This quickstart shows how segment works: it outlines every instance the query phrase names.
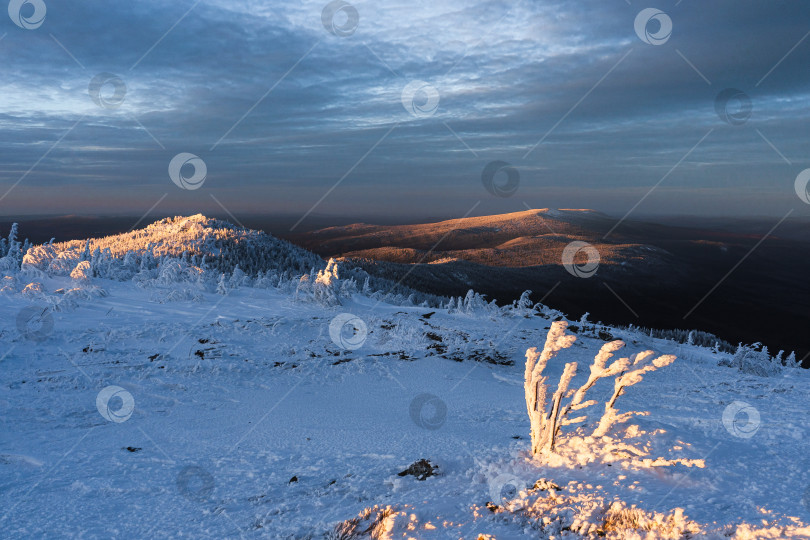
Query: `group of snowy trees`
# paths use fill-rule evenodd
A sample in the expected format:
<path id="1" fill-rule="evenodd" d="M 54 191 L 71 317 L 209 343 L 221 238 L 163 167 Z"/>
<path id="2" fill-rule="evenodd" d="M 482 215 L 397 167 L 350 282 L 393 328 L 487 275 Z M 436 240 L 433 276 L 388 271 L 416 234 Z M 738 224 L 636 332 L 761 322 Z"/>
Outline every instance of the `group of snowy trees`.
<path id="1" fill-rule="evenodd" d="M 90 282 L 96 278 L 134 282 L 145 288 L 174 290 L 154 295 L 158 301 L 200 298 L 199 290 L 223 294 L 240 287 L 276 288 L 293 293 L 298 300 L 313 300 L 330 306 L 357 291 L 360 282 L 364 294 L 385 302 L 438 308 L 447 302 L 447 298 L 420 292 L 371 274 L 347 261 L 324 261 L 315 254 L 267 234 L 197 215 L 186 218 L 166 218 L 137 231 L 101 238 L 31 246 L 27 240 L 23 245 L 17 239 L 19 225 L 13 224 L 8 239 L 0 241 L 0 272 L 17 283 L 17 276 L 24 280 L 35 280 L 47 276 L 70 276 L 80 287 L 91 288 Z M 17 284 L 4 280 L 3 290 L 20 292 Z"/>
<path id="2" fill-rule="evenodd" d="M 734 353 L 735 347 L 730 343 L 722 339 L 711 333 L 697 330 L 669 329 L 656 329 L 640 326 L 631 325 L 624 328 L 641 332 L 652 338 L 663 339 L 679 343 L 715 349 L 720 352 Z"/>
<path id="3" fill-rule="evenodd" d="M 8 238 L 0 238 L 0 271 L 13 271 L 19 269 L 25 255 L 31 247 L 30 243 L 27 239 L 22 243 L 18 241 L 18 224 L 14 223 L 11 227 Z"/>
<path id="4" fill-rule="evenodd" d="M 796 359 L 795 351 L 785 357 L 785 352 L 781 350 L 774 356 L 771 355 L 768 348 L 760 343 L 756 343 L 752 345 L 747 345 L 739 344 L 736 351 L 731 359 L 724 359 L 720 364 L 736 368 L 741 372 L 765 377 L 775 375 L 781 373 L 783 369 L 801 368 L 801 362 Z"/>

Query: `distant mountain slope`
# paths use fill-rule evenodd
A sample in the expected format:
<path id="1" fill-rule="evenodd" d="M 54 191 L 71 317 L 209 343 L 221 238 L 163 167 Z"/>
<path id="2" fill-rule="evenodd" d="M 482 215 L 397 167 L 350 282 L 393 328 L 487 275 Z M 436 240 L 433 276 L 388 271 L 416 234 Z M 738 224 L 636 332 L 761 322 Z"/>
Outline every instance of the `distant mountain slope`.
<path id="1" fill-rule="evenodd" d="M 361 224 L 329 228 L 311 232 L 296 238 L 296 242 L 322 255 L 366 258 L 399 263 L 434 262 L 458 259 L 489 266 L 518 267 L 560 264 L 563 249 L 573 240 L 587 241 L 598 249 L 603 264 L 619 264 L 642 258 L 648 261 L 651 256 L 662 258 L 667 254 L 662 250 L 638 244 L 605 242 L 600 239 L 610 228 L 614 221 L 607 216 L 591 210 L 562 210 L 540 209 L 498 215 L 464 218 L 432 223 L 392 226 L 380 226 Z"/>

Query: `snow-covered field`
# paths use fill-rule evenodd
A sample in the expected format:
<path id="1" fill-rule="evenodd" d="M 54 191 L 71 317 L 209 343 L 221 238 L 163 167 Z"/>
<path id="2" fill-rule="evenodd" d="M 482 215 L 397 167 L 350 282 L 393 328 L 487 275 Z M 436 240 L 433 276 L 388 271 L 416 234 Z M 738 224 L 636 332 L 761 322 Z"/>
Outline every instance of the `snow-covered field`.
<path id="1" fill-rule="evenodd" d="M 610 328 L 611 335 L 626 342 L 621 357 L 648 349 L 679 357 L 673 364 L 650 373 L 617 400 L 618 409 L 649 412 L 613 429 L 610 437 L 647 449 L 652 458 L 702 460 L 701 466 L 633 464 L 620 450 L 579 466 L 569 446 L 565 459 L 531 458 L 528 419 L 523 393 L 526 348 L 542 349 L 554 312 L 471 310 L 396 305 L 345 288 L 337 300 L 313 293 L 297 294 L 284 287 L 232 287 L 216 292 L 199 287 L 192 293 L 176 285 L 28 270 L 6 280 L 0 298 L 0 408 L 0 535 L 4 538 L 239 538 L 551 538 L 588 536 L 629 537 L 810 537 L 810 478 L 805 440 L 810 399 L 809 377 L 802 369 L 779 369 L 767 378 L 717 365 L 733 355 Z M 579 362 L 578 382 L 605 341 L 573 321 L 567 332 L 580 336 L 546 368 L 553 390 L 566 362 Z M 424 480 L 397 474 L 423 458 L 438 468 Z M 613 392 L 612 380 L 599 382 L 588 395 L 603 403 Z M 586 409 L 585 430 L 600 419 L 601 404 Z"/>

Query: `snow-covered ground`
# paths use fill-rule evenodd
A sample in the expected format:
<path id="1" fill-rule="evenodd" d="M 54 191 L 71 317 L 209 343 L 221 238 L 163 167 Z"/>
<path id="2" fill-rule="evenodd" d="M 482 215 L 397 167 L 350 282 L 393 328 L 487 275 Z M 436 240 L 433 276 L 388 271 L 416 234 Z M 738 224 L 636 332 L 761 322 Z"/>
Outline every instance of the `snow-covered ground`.
<path id="1" fill-rule="evenodd" d="M 612 434 L 647 450 L 655 458 L 703 460 L 705 467 L 631 465 L 621 454 L 579 466 L 563 460 L 532 459 L 523 383 L 526 348 L 542 349 L 551 321 L 546 317 L 392 305 L 358 292 L 342 297 L 340 305 L 294 295 L 286 289 L 238 287 L 221 294 L 200 289 L 189 299 L 131 281 L 39 274 L 40 293 L 21 278 L 0 295 L 0 535 L 4 538 L 239 538 L 425 538 L 622 537 L 810 537 L 810 478 L 805 440 L 810 399 L 809 377 L 803 370 L 787 369 L 766 378 L 717 365 L 730 355 L 614 329 L 611 334 L 627 343 L 621 357 L 648 349 L 679 356 L 673 364 L 651 373 L 617 400 L 620 411 L 648 411 Z M 566 362 L 580 362 L 579 382 L 604 341 L 572 324 L 568 333 L 582 334 L 546 368 L 553 388 Z M 53 305 L 57 289 L 80 288 L 69 308 L 33 311 L 27 307 Z M 422 458 L 437 466 L 435 475 L 422 480 L 397 474 Z M 613 391 L 612 380 L 598 383 L 588 395 L 603 402 Z M 343 312 L 359 318 L 340 327 L 329 324 Z M 599 405 L 585 409 L 591 429 L 601 414 Z"/>

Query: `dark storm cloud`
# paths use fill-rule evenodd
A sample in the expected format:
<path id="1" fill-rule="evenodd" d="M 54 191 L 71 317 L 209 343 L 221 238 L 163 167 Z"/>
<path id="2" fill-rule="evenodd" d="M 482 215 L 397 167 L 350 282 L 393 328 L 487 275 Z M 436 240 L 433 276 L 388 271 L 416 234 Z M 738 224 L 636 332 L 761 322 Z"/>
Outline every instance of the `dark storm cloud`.
<path id="1" fill-rule="evenodd" d="M 0 110 L 0 197 L 64 135 L 62 139 L 0 204 L 4 214 L 38 211 L 89 212 L 106 210 L 141 214 L 166 192 L 165 211 L 211 210 L 210 194 L 219 195 L 232 211 L 305 212 L 375 144 L 380 144 L 317 209 L 322 213 L 463 213 L 482 198 L 481 211 L 521 210 L 525 201 L 534 206 L 592 207 L 622 215 L 713 129 L 640 211 L 691 212 L 712 196 L 723 205 L 707 206 L 712 212 L 782 214 L 792 205 L 805 212 L 792 192 L 792 180 L 809 161 L 810 38 L 795 46 L 810 29 L 810 11 L 799 2 L 662 2 L 657 6 L 673 19 L 673 35 L 661 47 L 644 43 L 634 34 L 633 19 L 646 4 L 621 2 L 396 2 L 356 3 L 361 23 L 352 37 L 331 36 L 321 24 L 322 1 L 284 5 L 256 0 L 236 3 L 219 0 L 121 3 L 47 0 L 47 21 L 37 30 L 22 30 L 6 17 L 0 25 L 0 53 L 4 61 Z M 522 184 L 515 199 L 492 201 L 479 182 L 482 167 L 494 159 L 504 159 L 521 169 Z M 206 161 L 210 173 L 203 190 L 180 192 L 168 179 L 167 164 L 177 152 L 194 152 Z M 437 88 L 441 103 L 433 116 L 413 117 L 401 106 L 401 89 L 417 78 Z M 715 96 L 729 86 L 751 96 L 752 118 L 738 127 L 722 122 L 715 110 Z M 88 97 L 89 80 L 102 71 L 116 75 L 126 84 L 127 94 L 121 108 L 100 108 Z"/>

